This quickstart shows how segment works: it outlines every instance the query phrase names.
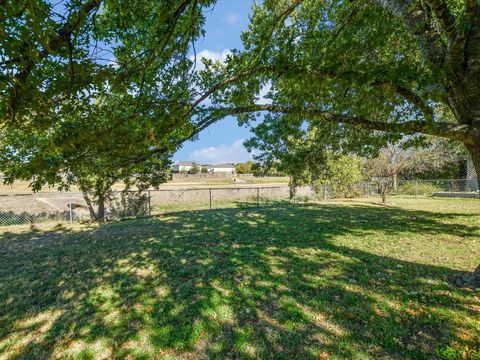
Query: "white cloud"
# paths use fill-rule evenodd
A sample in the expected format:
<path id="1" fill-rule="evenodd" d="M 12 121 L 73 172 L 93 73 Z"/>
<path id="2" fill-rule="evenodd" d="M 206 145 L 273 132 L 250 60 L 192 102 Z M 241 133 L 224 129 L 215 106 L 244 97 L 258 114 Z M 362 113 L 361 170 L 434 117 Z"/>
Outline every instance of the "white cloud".
<path id="1" fill-rule="evenodd" d="M 229 145 L 222 144 L 218 146 L 214 146 L 200 149 L 192 152 L 189 156 L 189 160 L 197 162 L 203 164 L 208 164 L 213 165 L 223 163 L 231 163 L 244 162 L 252 159 L 252 154 L 247 151 L 243 144 L 244 140 L 243 139 L 239 139 Z"/>
<path id="2" fill-rule="evenodd" d="M 219 61 L 223 63 L 231 52 L 229 49 L 225 49 L 221 52 L 211 51 L 207 49 L 205 49 L 200 52 L 196 54 L 196 66 L 196 70 L 203 70 L 204 66 L 201 60 L 203 58 L 209 59 L 213 61 Z M 189 57 L 192 62 L 195 58 L 194 54 Z"/>
<path id="3" fill-rule="evenodd" d="M 228 13 L 224 19 L 224 23 L 225 22 L 231 25 L 232 25 L 238 22 L 240 19 L 239 15 L 234 13 Z"/>

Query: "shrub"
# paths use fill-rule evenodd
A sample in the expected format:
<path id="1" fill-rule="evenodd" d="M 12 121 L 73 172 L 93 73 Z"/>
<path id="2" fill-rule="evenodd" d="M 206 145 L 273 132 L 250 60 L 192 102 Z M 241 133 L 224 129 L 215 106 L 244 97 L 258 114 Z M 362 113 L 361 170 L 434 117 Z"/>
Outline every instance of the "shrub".
<path id="1" fill-rule="evenodd" d="M 435 184 L 428 182 L 423 182 L 409 181 L 399 185 L 398 189 L 397 194 L 408 195 L 431 195 L 435 192 L 442 191 L 442 188 L 435 185 Z"/>
<path id="2" fill-rule="evenodd" d="M 109 205 L 110 215 L 114 218 L 120 218 L 134 216 L 143 216 L 148 215 L 148 197 L 146 194 L 137 192 L 129 191 L 123 191 L 118 194 L 119 196 L 112 199 Z"/>

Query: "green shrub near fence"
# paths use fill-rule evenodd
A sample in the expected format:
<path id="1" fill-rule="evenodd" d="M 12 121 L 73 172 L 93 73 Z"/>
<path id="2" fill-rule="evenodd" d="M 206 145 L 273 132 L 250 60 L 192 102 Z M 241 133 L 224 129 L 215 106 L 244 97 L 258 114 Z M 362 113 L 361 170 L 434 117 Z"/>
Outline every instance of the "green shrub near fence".
<path id="1" fill-rule="evenodd" d="M 423 182 L 410 181 L 399 184 L 398 189 L 396 193 L 402 195 L 422 195 L 426 196 L 431 195 L 435 192 L 442 191 L 444 190 L 442 188 L 430 182 Z"/>

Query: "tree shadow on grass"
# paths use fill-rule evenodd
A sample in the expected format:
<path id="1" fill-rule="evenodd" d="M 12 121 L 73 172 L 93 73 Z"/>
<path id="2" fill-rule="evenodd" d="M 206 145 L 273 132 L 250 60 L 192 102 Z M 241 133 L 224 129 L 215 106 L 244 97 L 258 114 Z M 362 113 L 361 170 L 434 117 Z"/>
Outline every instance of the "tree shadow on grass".
<path id="1" fill-rule="evenodd" d="M 378 358 L 434 358 L 458 355 L 477 356 L 480 337 L 478 327 L 479 307 L 474 293 L 452 287 L 447 280 L 460 272 L 449 267 L 402 260 L 391 255 L 403 249 L 397 242 L 422 234 L 432 239 L 448 234 L 466 243 L 478 240 L 480 228 L 452 222 L 456 217 L 468 215 L 455 213 L 444 214 L 360 206 L 329 205 L 325 206 L 292 206 L 251 209 L 184 212 L 162 218 L 113 223 L 77 233 L 59 229 L 50 232 L 4 233 L 0 241 L 0 353 L 9 358 L 47 358 L 55 356 L 85 358 L 146 358 L 168 356 L 187 358 L 319 358 L 333 355 L 343 358 L 367 357 Z M 423 240 L 413 240 L 413 245 L 422 248 Z"/>

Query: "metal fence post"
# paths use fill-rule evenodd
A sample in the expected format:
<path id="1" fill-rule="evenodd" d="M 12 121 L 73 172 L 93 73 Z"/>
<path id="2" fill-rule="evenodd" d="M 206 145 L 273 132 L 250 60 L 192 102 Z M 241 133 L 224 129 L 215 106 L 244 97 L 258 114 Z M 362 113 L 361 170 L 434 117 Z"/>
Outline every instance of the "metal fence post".
<path id="1" fill-rule="evenodd" d="M 149 189 L 148 192 L 148 215 L 151 216 L 151 193 Z"/>
<path id="2" fill-rule="evenodd" d="M 73 213 L 72 204 L 72 200 L 70 197 L 69 210 L 69 222 L 72 223 L 73 221 Z"/>
<path id="3" fill-rule="evenodd" d="M 259 194 L 260 188 L 257 188 L 257 207 L 259 207 L 260 203 Z"/>
<path id="4" fill-rule="evenodd" d="M 419 197 L 418 196 L 418 184 L 419 186 L 418 181 L 417 179 L 415 182 L 415 198 Z"/>
<path id="5" fill-rule="evenodd" d="M 209 209 L 212 210 L 212 190 L 213 189 L 209 188 Z"/>

